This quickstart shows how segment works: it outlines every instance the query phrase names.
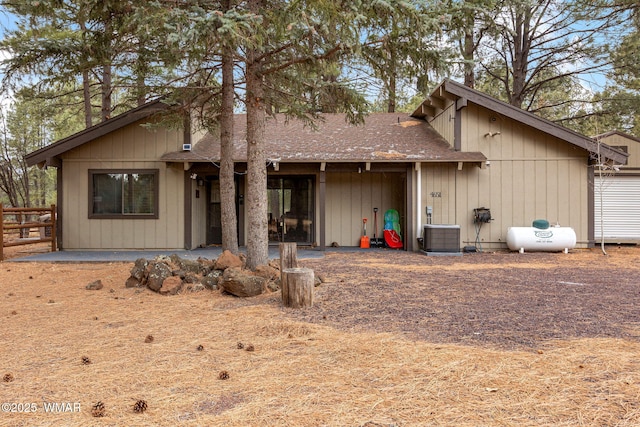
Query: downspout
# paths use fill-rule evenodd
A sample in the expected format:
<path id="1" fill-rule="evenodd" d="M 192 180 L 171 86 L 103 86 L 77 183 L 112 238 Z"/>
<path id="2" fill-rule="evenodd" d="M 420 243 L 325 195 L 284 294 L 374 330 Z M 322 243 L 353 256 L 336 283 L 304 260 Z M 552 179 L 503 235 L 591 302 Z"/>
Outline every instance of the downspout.
<path id="1" fill-rule="evenodd" d="M 420 162 L 415 162 L 416 180 L 416 236 L 418 239 L 422 237 L 421 232 L 422 226 L 421 222 L 422 206 L 422 200 L 421 177 L 421 171 L 422 167 Z"/>

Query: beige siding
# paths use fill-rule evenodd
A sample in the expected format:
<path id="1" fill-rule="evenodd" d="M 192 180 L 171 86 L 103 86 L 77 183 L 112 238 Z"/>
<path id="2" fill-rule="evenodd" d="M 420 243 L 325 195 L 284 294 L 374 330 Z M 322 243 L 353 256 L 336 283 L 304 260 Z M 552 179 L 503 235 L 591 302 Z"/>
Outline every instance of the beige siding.
<path id="1" fill-rule="evenodd" d="M 626 169 L 636 168 L 640 168 L 640 142 L 632 139 L 626 138 L 625 136 L 618 134 L 613 134 L 601 140 L 606 144 L 612 146 L 626 146 L 629 154 L 627 165 L 621 166 L 621 171 L 624 171 Z"/>
<path id="2" fill-rule="evenodd" d="M 192 216 L 191 221 L 192 227 L 191 234 L 192 232 L 191 244 L 190 248 L 195 248 L 201 245 L 206 245 L 207 233 L 207 210 L 208 206 L 207 203 L 208 197 L 207 192 L 208 186 L 203 186 L 201 187 L 197 186 L 197 180 L 191 180 L 192 204 Z"/>
<path id="3" fill-rule="evenodd" d="M 454 146 L 454 140 L 455 106 L 453 102 L 449 101 L 444 111 L 440 111 L 438 115 L 432 119 L 431 124 L 441 135 L 443 137 L 448 141 L 451 146 Z"/>
<path id="4" fill-rule="evenodd" d="M 455 210 L 456 176 L 456 165 L 450 164 L 422 164 L 422 194 L 421 224 L 427 224 L 426 208 L 430 206 L 433 211 L 431 219 L 431 224 L 454 224 L 456 212 Z"/>
<path id="5" fill-rule="evenodd" d="M 137 124 L 126 127 L 65 153 L 63 160 L 63 192 L 64 196 L 63 215 L 63 248 L 67 250 L 86 249 L 175 249 L 184 247 L 184 173 L 182 167 L 170 168 L 163 162 L 156 161 L 164 152 L 177 150 L 182 145 L 182 133 L 162 130 L 148 130 Z M 159 169 L 159 219 L 89 219 L 89 169 Z"/>
<path id="6" fill-rule="evenodd" d="M 476 230 L 473 220 L 473 209 L 481 207 L 490 208 L 494 221 L 481 227 L 480 240 L 483 248 L 506 248 L 506 232 L 510 226 L 528 226 L 536 219 L 546 219 L 553 224 L 572 227 L 576 231 L 579 246 L 586 246 L 588 242 L 588 187 L 587 152 L 558 139 L 500 116 L 481 107 L 472 104 L 462 110 L 462 151 L 481 151 L 488 159 L 491 165 L 483 169 L 467 164 L 460 171 L 454 166 L 425 164 L 422 169 L 423 205 L 434 205 L 434 223 L 457 224 L 461 226 L 461 246 L 475 244 Z M 441 199 L 431 197 L 431 191 L 441 192 Z M 498 132 L 494 137 L 486 134 Z"/>
<path id="7" fill-rule="evenodd" d="M 403 173 L 373 173 L 369 172 L 357 173 L 348 173 L 327 173 L 326 186 L 326 241 L 328 245 L 335 242 L 342 246 L 359 246 L 362 233 L 362 218 L 368 218 L 367 235 L 371 238 L 373 234 L 374 217 L 373 208 L 378 206 L 378 224 L 377 237 L 382 237 L 382 231 L 384 224 L 384 213 L 389 209 L 396 209 L 402 217 L 404 209 L 405 179 Z"/>

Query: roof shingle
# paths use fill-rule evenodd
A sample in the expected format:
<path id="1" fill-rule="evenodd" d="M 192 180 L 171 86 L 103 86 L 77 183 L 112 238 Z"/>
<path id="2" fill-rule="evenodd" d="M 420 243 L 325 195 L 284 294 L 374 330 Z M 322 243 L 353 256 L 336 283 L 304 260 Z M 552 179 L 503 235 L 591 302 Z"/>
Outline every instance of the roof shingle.
<path id="1" fill-rule="evenodd" d="M 345 119 L 345 114 L 323 114 L 316 124 L 317 129 L 307 126 L 300 120 L 286 118 L 283 114 L 267 119 L 265 129 L 266 148 L 267 158 L 283 163 L 304 162 L 474 162 L 484 162 L 487 158 L 480 152 L 458 152 L 451 148 L 447 141 L 425 121 L 413 118 L 404 113 L 375 113 L 366 117 L 364 125 L 350 125 Z M 167 153 L 161 157 L 165 161 L 178 161 L 201 162 L 218 161 L 220 157 L 220 147 L 219 136 L 209 133 L 197 142 L 191 151 L 183 151 Z M 234 126 L 234 162 L 246 162 L 246 115 L 236 115 Z"/>

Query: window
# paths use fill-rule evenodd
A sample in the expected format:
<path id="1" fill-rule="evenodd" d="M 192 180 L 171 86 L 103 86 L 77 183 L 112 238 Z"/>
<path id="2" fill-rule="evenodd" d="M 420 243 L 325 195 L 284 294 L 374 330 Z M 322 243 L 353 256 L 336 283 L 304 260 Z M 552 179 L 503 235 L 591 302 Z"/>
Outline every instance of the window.
<path id="1" fill-rule="evenodd" d="M 143 218 L 154 219 L 158 218 L 158 170 L 89 170 L 89 189 L 90 193 L 89 200 L 89 218 Z"/>

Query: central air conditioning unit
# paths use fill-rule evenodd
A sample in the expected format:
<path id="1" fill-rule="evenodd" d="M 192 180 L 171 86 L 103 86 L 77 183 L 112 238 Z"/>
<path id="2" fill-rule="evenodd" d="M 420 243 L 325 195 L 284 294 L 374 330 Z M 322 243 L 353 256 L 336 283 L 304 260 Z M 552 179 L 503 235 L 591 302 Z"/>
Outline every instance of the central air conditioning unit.
<path id="1" fill-rule="evenodd" d="M 455 225 L 428 224 L 424 225 L 423 244 L 423 250 L 427 252 L 441 252 L 456 253 L 460 252 L 460 225 Z"/>
<path id="2" fill-rule="evenodd" d="M 191 151 L 192 147 L 193 146 L 189 143 L 186 143 L 182 145 L 182 150 L 185 151 Z"/>

